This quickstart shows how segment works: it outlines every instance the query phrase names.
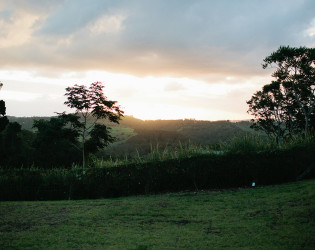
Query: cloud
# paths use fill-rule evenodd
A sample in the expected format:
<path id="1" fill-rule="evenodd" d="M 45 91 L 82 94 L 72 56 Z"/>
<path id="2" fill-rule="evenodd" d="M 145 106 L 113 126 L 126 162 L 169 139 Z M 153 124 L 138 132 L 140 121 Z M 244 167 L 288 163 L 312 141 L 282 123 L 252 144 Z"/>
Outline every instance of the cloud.
<path id="1" fill-rule="evenodd" d="M 8 48 L 17 47 L 24 44 L 31 39 L 32 34 L 34 30 L 33 25 L 38 20 L 38 16 L 27 12 L 21 11 L 17 11 L 13 12 L 9 11 L 4 11 L 0 13 L 0 49 L 4 49 Z"/>
<path id="2" fill-rule="evenodd" d="M 169 82 L 171 83 L 167 83 L 164 88 L 164 91 L 177 91 L 184 90 L 186 89 L 184 85 L 180 83 L 176 82 Z"/>
<path id="3" fill-rule="evenodd" d="M 209 1 L 205 0 L 195 1 L 180 0 L 168 1 L 125 0 L 119 1 L 109 0 L 29 1 L 4 0 L 0 12 L 4 13 L 0 23 L 2 29 L 1 33 L 0 64 L 1 68 L 49 69 L 56 71 L 74 71 L 101 70 L 139 75 L 163 75 L 183 77 L 212 77 L 219 74 L 244 76 L 265 74 L 260 65 L 263 58 L 282 45 L 301 46 L 314 45 L 315 39 L 313 35 L 315 12 L 315 2 L 311 0 L 289 0 L 285 2 L 278 0 Z"/>
<path id="4" fill-rule="evenodd" d="M 98 35 L 104 33 L 116 33 L 120 32 L 123 28 L 122 24 L 125 18 L 123 15 L 114 15 L 110 16 L 106 15 L 103 15 L 90 26 L 90 31 L 96 35 Z"/>

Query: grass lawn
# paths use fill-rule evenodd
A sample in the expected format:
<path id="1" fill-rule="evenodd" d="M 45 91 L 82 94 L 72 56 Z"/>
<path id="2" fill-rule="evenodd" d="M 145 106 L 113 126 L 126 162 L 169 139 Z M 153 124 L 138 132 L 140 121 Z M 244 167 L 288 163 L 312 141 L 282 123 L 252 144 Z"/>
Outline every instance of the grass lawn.
<path id="1" fill-rule="evenodd" d="M 93 248 L 120 249 L 222 249 L 315 249 L 315 179 L 299 182 L 275 186 L 257 187 L 253 189 L 246 189 L 215 191 L 204 191 L 197 194 L 191 193 L 182 193 L 109 199 L 68 201 L 20 202 L 0 202 L 0 249 L 20 248 L 39 249 L 49 248 L 56 249 L 78 248 L 87 249 Z"/>

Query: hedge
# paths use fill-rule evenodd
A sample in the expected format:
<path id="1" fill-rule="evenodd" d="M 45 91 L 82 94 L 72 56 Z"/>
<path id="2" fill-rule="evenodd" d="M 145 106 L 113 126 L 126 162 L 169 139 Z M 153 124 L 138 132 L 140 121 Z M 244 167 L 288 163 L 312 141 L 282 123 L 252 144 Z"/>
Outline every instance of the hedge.
<path id="1" fill-rule="evenodd" d="M 216 155 L 211 154 L 176 160 L 158 161 L 140 164 L 131 164 L 123 166 L 108 168 L 70 169 L 72 170 L 58 169 L 47 170 L 41 169 L 0 169 L 0 200 L 51 200 L 74 199 L 104 198 L 144 194 L 150 194 L 188 190 L 193 191 L 207 189 L 217 189 L 243 187 L 250 186 L 253 181 L 258 185 L 264 185 L 277 184 L 290 181 L 295 181 L 306 169 L 311 170 L 307 177 L 315 177 L 315 171 L 312 167 L 315 163 L 315 143 L 304 146 L 297 147 L 287 150 L 280 150 L 264 152 Z"/>

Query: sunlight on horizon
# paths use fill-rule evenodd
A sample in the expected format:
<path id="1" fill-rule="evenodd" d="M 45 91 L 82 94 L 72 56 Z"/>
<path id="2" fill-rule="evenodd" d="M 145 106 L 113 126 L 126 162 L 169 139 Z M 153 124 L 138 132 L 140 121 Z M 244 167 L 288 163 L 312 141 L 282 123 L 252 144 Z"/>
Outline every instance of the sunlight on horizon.
<path id="1" fill-rule="evenodd" d="M 92 82 L 101 81 L 105 86 L 104 92 L 108 99 L 118 101 L 126 115 L 131 115 L 142 120 L 171 119 L 223 120 L 233 120 L 250 119 L 246 113 L 237 112 L 227 105 L 226 99 L 235 99 L 239 106 L 245 106 L 243 98 L 245 90 L 253 91 L 257 83 L 261 82 L 261 78 L 251 80 L 252 82 L 244 81 L 244 82 L 229 84 L 230 81 L 237 81 L 237 77 L 233 76 L 224 76 L 212 83 L 185 77 L 181 78 L 171 77 L 157 77 L 151 76 L 141 77 L 125 74 L 112 73 L 103 71 L 68 72 L 57 75 L 46 75 L 45 73 L 34 71 L 9 71 L 2 70 L 0 73 L 0 78 L 3 79 L 4 85 L 0 95 L 7 103 L 7 114 L 14 116 L 49 116 L 54 115 L 54 112 L 72 111 L 62 104 L 65 100 L 64 96 L 66 87 L 76 84 L 89 86 Z"/>

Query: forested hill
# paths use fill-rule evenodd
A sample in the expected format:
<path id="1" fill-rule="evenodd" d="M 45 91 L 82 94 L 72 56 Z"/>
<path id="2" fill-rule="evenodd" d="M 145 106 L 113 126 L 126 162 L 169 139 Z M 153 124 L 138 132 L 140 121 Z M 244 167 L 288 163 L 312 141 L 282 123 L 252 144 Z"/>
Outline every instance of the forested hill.
<path id="1" fill-rule="evenodd" d="M 129 127 L 135 130 L 138 136 L 145 135 L 149 136 L 149 131 L 152 131 L 152 136 L 157 134 L 164 135 L 170 138 L 175 137 L 181 138 L 182 140 L 187 139 L 200 144 L 209 144 L 218 143 L 219 141 L 223 141 L 234 136 L 238 134 L 247 133 L 254 133 L 250 127 L 250 122 L 246 121 L 237 122 L 223 121 L 203 121 L 187 119 L 183 120 L 150 120 L 144 121 L 130 117 L 128 117 L 121 122 L 121 126 L 125 127 Z"/>
<path id="2" fill-rule="evenodd" d="M 112 127 L 112 134 L 117 138 L 116 142 L 107 149 L 113 153 L 119 152 L 124 154 L 136 149 L 143 153 L 149 151 L 151 146 L 159 145 L 160 147 L 177 145 L 180 142 L 206 145 L 220 143 L 225 141 L 235 136 L 247 133 L 248 134 L 256 133 L 254 130 L 250 129 L 250 121 L 240 121 L 236 122 L 228 121 L 204 121 L 188 119 L 180 120 L 142 120 L 129 116 L 125 116 L 120 122 L 120 124 L 109 123 L 106 119 L 100 122 Z M 11 122 L 17 122 L 22 125 L 22 129 L 32 130 L 33 120 L 45 119 L 46 120 L 51 117 L 8 117 Z"/>
<path id="3" fill-rule="evenodd" d="M 39 120 L 41 119 L 48 120 L 52 117 L 23 117 L 7 116 L 10 122 L 15 122 L 19 123 L 22 127 L 22 129 L 27 130 L 34 130 L 32 129 L 34 121 L 35 120 Z"/>
<path id="4" fill-rule="evenodd" d="M 121 126 L 132 128 L 136 135 L 131 137 L 123 143 L 119 144 L 112 148 L 111 154 L 118 152 L 129 153 L 131 148 L 135 148 L 142 154 L 146 154 L 151 150 L 151 146 L 159 145 L 160 149 L 166 146 L 171 147 L 177 145 L 180 141 L 182 144 L 189 143 L 203 145 L 215 144 L 227 141 L 235 136 L 245 134 L 251 134 L 256 133 L 254 130 L 250 129 L 250 121 L 244 121 L 235 122 L 225 121 L 203 121 L 187 119 L 183 120 L 149 120 L 145 121 L 133 118 L 134 117 L 127 117 L 121 122 Z"/>

